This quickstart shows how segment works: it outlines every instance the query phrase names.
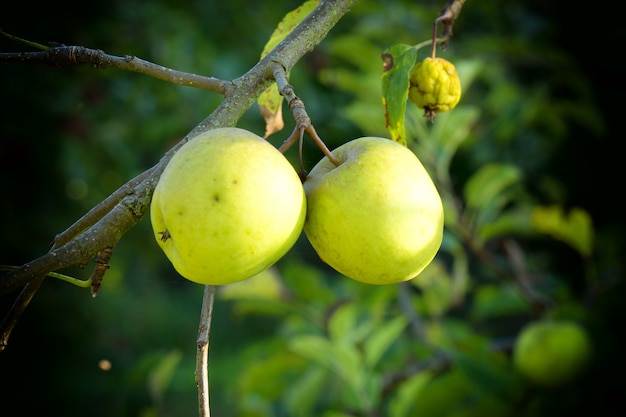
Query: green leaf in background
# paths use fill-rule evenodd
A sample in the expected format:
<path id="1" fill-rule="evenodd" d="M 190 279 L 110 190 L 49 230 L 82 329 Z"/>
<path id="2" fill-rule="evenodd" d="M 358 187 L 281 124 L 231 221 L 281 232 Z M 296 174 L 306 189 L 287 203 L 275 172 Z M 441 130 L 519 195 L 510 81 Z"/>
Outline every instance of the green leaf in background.
<path id="1" fill-rule="evenodd" d="M 442 263 L 436 260 L 430 264 L 416 277 L 410 281 L 414 285 L 421 290 L 420 298 L 424 308 L 429 316 L 437 317 L 442 315 L 449 309 L 452 299 L 452 279 Z"/>
<path id="2" fill-rule="evenodd" d="M 476 349 L 472 351 L 464 351 L 456 350 L 452 355 L 455 368 L 466 376 L 471 383 L 473 390 L 473 395 L 480 399 L 479 403 L 485 401 L 481 407 L 485 406 L 489 408 L 494 407 L 500 410 L 498 414 L 483 414 L 486 415 L 498 415 L 506 409 L 506 402 L 514 402 L 517 398 L 519 392 L 517 384 L 519 381 L 513 373 L 511 373 L 510 364 L 505 354 L 501 352 L 497 352 L 486 349 Z"/>
<path id="3" fill-rule="evenodd" d="M 332 371 L 345 381 L 347 385 L 357 397 L 361 398 L 365 390 L 364 385 L 367 381 L 366 375 L 362 365 L 362 359 L 360 354 L 355 346 L 347 346 L 343 344 L 338 344 L 320 336 L 307 334 L 294 337 L 289 341 L 289 349 L 303 358 L 322 366 Z"/>
<path id="4" fill-rule="evenodd" d="M 148 385 L 148 389 L 153 399 L 156 404 L 161 404 L 165 393 L 172 379 L 172 377 L 182 358 L 182 352 L 175 348 L 163 356 L 155 365 L 150 372 L 147 379 Z"/>
<path id="5" fill-rule="evenodd" d="M 470 216 L 469 220 L 480 236 L 482 227 L 488 225 L 499 216 L 502 210 L 512 199 L 511 187 L 516 184 L 521 180 L 522 174 L 519 168 L 511 164 L 499 163 L 492 163 L 484 166 L 469 179 L 466 184 L 464 190 L 464 195 L 467 202 L 468 209 L 466 213 Z"/>
<path id="6" fill-rule="evenodd" d="M 265 357 L 260 357 L 246 366 L 245 370 L 239 377 L 237 383 L 237 388 L 242 398 L 252 393 L 256 396 L 261 396 L 269 402 L 273 402 L 282 397 L 285 391 L 292 383 L 293 377 L 301 373 L 307 364 L 301 357 L 293 353 L 283 349 L 278 349 L 272 355 Z"/>
<path id="7" fill-rule="evenodd" d="M 485 242 L 496 237 L 511 235 L 528 235 L 533 232 L 532 219 L 533 207 L 526 205 L 517 205 L 501 212 L 499 216 L 487 224 L 483 224 L 478 232 L 480 239 Z"/>
<path id="8" fill-rule="evenodd" d="M 468 205 L 476 209 L 484 209 L 499 208 L 509 200 L 503 198 L 504 192 L 507 188 L 516 183 L 521 179 L 521 172 L 515 165 L 496 163 L 492 163 L 484 166 L 470 178 L 465 186 L 464 195 Z"/>
<path id="9" fill-rule="evenodd" d="M 523 315 L 532 313 L 530 305 L 522 298 L 517 290 L 507 285 L 489 285 L 485 284 L 477 288 L 474 302 L 472 308 L 471 317 L 476 320 L 486 320 L 492 318 L 500 318 L 507 316 Z"/>
<path id="10" fill-rule="evenodd" d="M 386 49 L 382 54 L 383 62 L 382 85 L 382 99 L 385 113 L 387 128 L 393 140 L 406 146 L 407 144 L 405 129 L 405 114 L 408 97 L 410 72 L 415 64 L 417 56 L 417 50 L 409 45 L 399 44 Z"/>
<path id="11" fill-rule="evenodd" d="M 532 217 L 532 223 L 534 230 L 547 234 L 569 245 L 579 252 L 582 256 L 587 257 L 591 255 L 593 244 L 593 238 L 594 232 L 591 218 L 587 212 L 580 208 L 574 208 L 566 213 L 561 206 L 555 206 L 546 207 L 536 207 L 533 212 Z"/>
<path id="12" fill-rule="evenodd" d="M 432 123 L 432 127 L 429 139 L 436 148 L 435 157 L 435 168 L 437 172 L 437 176 L 441 177 L 449 172 L 452 159 L 463 142 L 467 140 L 470 135 L 472 129 L 478 121 L 480 116 L 480 111 L 476 106 L 463 105 L 457 107 L 453 110 L 448 112 L 438 114 L 438 119 L 436 123 Z M 423 123 L 430 123 L 425 119 Z"/>
<path id="13" fill-rule="evenodd" d="M 359 343 L 375 328 L 378 323 L 375 323 L 371 320 L 360 320 L 359 314 L 360 312 L 358 303 L 344 303 L 335 309 L 328 321 L 328 331 L 330 340 L 336 344 L 351 345 L 355 345 Z"/>
<path id="14" fill-rule="evenodd" d="M 317 367 L 312 367 L 307 370 L 297 379 L 291 383 L 284 394 L 284 402 L 289 416 L 298 417 L 306 417 L 314 415 L 313 410 L 319 397 L 323 395 L 323 391 L 327 388 L 327 379 L 330 371 L 325 368 Z"/>
<path id="15" fill-rule="evenodd" d="M 435 372 L 429 371 L 424 371 L 410 377 L 410 378 L 400 384 L 389 404 L 389 417 L 408 417 L 409 413 L 420 393 L 433 377 Z"/>
<path id="16" fill-rule="evenodd" d="M 284 125 L 281 108 L 283 98 L 278 89 L 275 82 L 259 96 L 257 103 L 260 107 L 260 111 L 266 123 L 266 131 L 264 137 L 266 138 L 282 129 Z M 319 0 L 308 0 L 295 9 L 285 15 L 285 16 L 279 23 L 266 44 L 261 54 L 261 59 L 267 55 L 272 50 L 309 14 L 319 5 Z"/>
<path id="17" fill-rule="evenodd" d="M 365 365 L 370 369 L 374 368 L 384 354 L 395 341 L 399 338 L 406 327 L 407 321 L 404 316 L 399 316 L 375 328 L 372 334 L 365 340 L 364 347 L 364 357 Z"/>
<path id="18" fill-rule="evenodd" d="M 330 410 L 332 411 L 327 411 L 321 416 L 324 417 L 353 417 L 353 415 L 337 411 L 336 411 Z"/>

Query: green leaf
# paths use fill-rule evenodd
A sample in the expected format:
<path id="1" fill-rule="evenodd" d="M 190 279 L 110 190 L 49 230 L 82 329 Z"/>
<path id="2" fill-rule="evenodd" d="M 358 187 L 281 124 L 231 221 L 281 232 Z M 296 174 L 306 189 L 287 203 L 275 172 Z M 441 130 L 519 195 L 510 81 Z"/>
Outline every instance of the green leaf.
<path id="1" fill-rule="evenodd" d="M 461 372 L 470 380 L 475 392 L 481 397 L 494 397 L 513 401 L 518 392 L 517 381 L 515 375 L 510 372 L 509 362 L 506 356 L 500 352 L 493 352 L 485 348 L 472 351 L 463 351 L 457 350 L 452 353 L 452 356 L 455 367 Z"/>
<path id="2" fill-rule="evenodd" d="M 464 195 L 468 208 L 466 214 L 476 230 L 478 235 L 482 235 L 482 227 L 489 226 L 493 221 L 499 217 L 503 208 L 510 203 L 513 197 L 512 186 L 520 182 L 522 174 L 518 167 L 510 164 L 492 163 L 484 166 L 469 179 L 464 188 Z"/>
<path id="3" fill-rule="evenodd" d="M 248 393 L 253 393 L 269 401 L 275 401 L 282 397 L 285 391 L 291 384 L 294 377 L 300 374 L 307 364 L 301 357 L 291 352 L 283 350 L 278 350 L 272 355 L 265 357 L 260 354 L 257 359 L 246 366 L 244 371 L 239 377 L 237 383 L 237 389 L 244 396 Z"/>
<path id="4" fill-rule="evenodd" d="M 429 139 L 434 139 L 434 145 L 437 146 L 435 166 L 440 177 L 446 175 L 449 171 L 451 161 L 462 143 L 469 138 L 472 129 L 479 119 L 480 115 L 480 110 L 473 106 L 464 105 L 456 107 L 453 111 L 437 114 L 437 122 L 433 123 L 431 135 Z M 424 123 L 430 123 L 425 118 Z"/>
<path id="5" fill-rule="evenodd" d="M 365 363 L 370 369 L 374 368 L 387 350 L 400 336 L 404 330 L 407 324 L 407 319 L 403 316 L 398 316 L 390 321 L 379 325 L 376 329 L 366 340 L 364 346 L 364 359 Z"/>
<path id="6" fill-rule="evenodd" d="M 472 310 L 471 317 L 477 320 L 484 320 L 492 318 L 501 318 L 505 316 L 522 315 L 531 313 L 529 304 L 521 298 L 518 292 L 509 286 L 498 286 L 485 284 L 477 288 Z"/>
<path id="7" fill-rule="evenodd" d="M 337 411 L 331 410 L 327 411 L 326 410 L 322 416 L 323 417 L 353 417 L 353 414 L 349 414 Z"/>
<path id="8" fill-rule="evenodd" d="M 579 252 L 582 256 L 587 257 L 591 255 L 593 246 L 594 232 L 591 218 L 587 212 L 580 208 L 573 208 L 567 213 L 559 206 L 551 206 L 549 207 L 536 207 L 533 212 L 532 217 L 532 224 L 534 229 L 539 232 L 545 233 L 569 245 Z"/>
<path id="9" fill-rule="evenodd" d="M 258 103 L 261 113 L 266 123 L 266 127 L 265 138 L 283 129 L 284 125 L 281 109 L 283 98 L 279 91 L 275 82 L 259 96 L 257 103 Z M 295 9 L 286 14 L 280 22 L 270 37 L 261 54 L 261 59 L 274 49 L 295 27 L 319 5 L 320 0 L 308 0 Z"/>
<path id="10" fill-rule="evenodd" d="M 349 343 L 354 342 L 352 335 L 358 324 L 358 315 L 357 306 L 353 303 L 345 303 L 334 309 L 334 310 L 328 321 L 328 331 L 330 339 L 338 343 L 345 342 Z"/>
<path id="11" fill-rule="evenodd" d="M 405 128 L 405 117 L 406 105 L 408 98 L 410 73 L 415 64 L 417 56 L 417 50 L 409 45 L 398 44 L 386 49 L 382 55 L 383 62 L 382 85 L 382 98 L 386 120 L 386 126 L 393 140 L 406 146 L 407 144 Z"/>
<path id="12" fill-rule="evenodd" d="M 148 389 L 153 399 L 157 402 L 161 401 L 172 379 L 172 377 L 182 358 L 182 354 L 180 350 L 174 349 L 163 356 L 151 370 L 148 376 Z"/>
<path id="13" fill-rule="evenodd" d="M 410 282 L 422 291 L 420 297 L 428 314 L 432 316 L 442 316 L 448 309 L 452 300 L 452 279 L 442 263 L 435 260 L 430 264 L 416 277 Z"/>
<path id="14" fill-rule="evenodd" d="M 285 405 L 289 415 L 296 417 L 304 417 L 312 415 L 317 400 L 324 395 L 323 392 L 326 387 L 329 372 L 326 368 L 314 367 L 309 369 L 299 378 L 290 385 L 284 394 Z"/>
<path id="15" fill-rule="evenodd" d="M 509 164 L 492 163 L 484 166 L 470 178 L 465 186 L 464 195 L 468 205 L 476 209 L 496 208 L 505 204 L 508 200 L 502 198 L 504 193 L 505 189 L 518 182 L 521 178 L 521 172 L 516 166 Z"/>
<path id="16" fill-rule="evenodd" d="M 314 362 L 334 372 L 345 381 L 355 393 L 363 392 L 363 385 L 365 381 L 365 376 L 360 355 L 354 346 L 349 346 L 333 343 L 327 339 L 314 335 L 303 335 L 293 338 L 289 343 L 289 349 L 304 358 Z"/>
<path id="17" fill-rule="evenodd" d="M 397 389 L 389 405 L 389 417 L 408 417 L 410 411 L 421 392 L 433 377 L 433 372 L 429 371 L 424 371 L 412 376 L 407 380 L 401 383 Z"/>
<path id="18" fill-rule="evenodd" d="M 533 208 L 528 206 L 516 206 L 504 211 L 496 218 L 487 224 L 482 225 L 478 235 L 482 241 L 487 241 L 495 237 L 510 235 L 527 235 L 533 233 L 532 220 L 532 216 Z"/>
<path id="19" fill-rule="evenodd" d="M 272 50 L 299 24 L 319 5 L 320 0 L 307 0 L 295 9 L 287 13 L 280 22 L 270 37 L 263 50 L 261 56 L 261 58 L 265 57 Z"/>

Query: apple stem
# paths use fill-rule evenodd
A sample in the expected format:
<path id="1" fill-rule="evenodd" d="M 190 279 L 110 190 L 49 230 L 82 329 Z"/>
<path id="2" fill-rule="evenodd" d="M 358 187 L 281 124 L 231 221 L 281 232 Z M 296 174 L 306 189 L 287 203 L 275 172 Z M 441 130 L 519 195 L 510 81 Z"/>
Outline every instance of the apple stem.
<path id="1" fill-rule="evenodd" d="M 334 157 L 331 152 L 317 133 L 313 125 L 309 125 L 306 130 L 309 135 L 324 154 L 330 161 L 332 163 L 336 166 L 341 165 L 341 162 Z"/>
<path id="2" fill-rule="evenodd" d="M 304 167 L 303 160 L 303 147 L 304 129 L 300 129 L 299 134 L 299 147 L 298 151 L 299 155 L 299 168 L 300 166 L 299 177 L 303 183 L 306 179 L 308 174 Z"/>
<path id="3" fill-rule="evenodd" d="M 315 130 L 307 113 L 303 102 L 300 98 L 296 96 L 293 86 L 289 84 L 285 68 L 281 65 L 277 64 L 273 69 L 273 75 L 280 93 L 284 97 L 287 102 L 296 122 L 296 127 L 287 140 L 280 146 L 279 150 L 283 153 L 289 148 L 300 138 L 300 163 L 302 171 L 304 171 L 302 167 L 302 149 L 303 133 L 306 131 L 323 153 L 336 167 L 341 164 L 332 154 Z"/>
<path id="4" fill-rule="evenodd" d="M 434 21 L 433 28 L 433 33 L 432 38 L 431 51 L 430 55 L 431 59 L 435 59 L 436 57 L 437 41 L 438 25 L 440 17 L 439 17 Z"/>

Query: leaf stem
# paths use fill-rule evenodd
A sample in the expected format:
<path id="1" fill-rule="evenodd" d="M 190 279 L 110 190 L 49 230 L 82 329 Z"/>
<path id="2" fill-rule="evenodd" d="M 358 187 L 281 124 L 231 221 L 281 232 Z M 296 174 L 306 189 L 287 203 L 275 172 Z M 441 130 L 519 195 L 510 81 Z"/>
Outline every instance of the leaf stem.
<path id="1" fill-rule="evenodd" d="M 92 281 L 91 278 L 87 279 L 74 278 L 70 276 L 55 272 L 49 272 L 43 276 L 61 280 L 82 288 L 86 288 L 90 287 Z M 15 270 L 21 267 L 20 266 L 8 265 L 0 265 L 0 271 L 4 271 Z"/>

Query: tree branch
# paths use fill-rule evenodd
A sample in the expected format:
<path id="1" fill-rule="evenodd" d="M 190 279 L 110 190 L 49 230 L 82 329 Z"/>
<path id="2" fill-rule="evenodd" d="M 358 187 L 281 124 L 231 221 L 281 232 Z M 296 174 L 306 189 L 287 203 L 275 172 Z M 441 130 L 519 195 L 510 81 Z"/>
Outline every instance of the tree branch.
<path id="1" fill-rule="evenodd" d="M 43 62 L 56 67 L 88 64 L 98 69 L 109 68 L 120 69 L 140 73 L 175 84 L 210 90 L 222 94 L 226 94 L 230 84 L 226 81 L 215 78 L 182 72 L 161 66 L 130 55 L 122 57 L 107 54 L 100 50 L 77 46 L 55 45 L 44 51 L 32 52 L 0 53 L 0 61 L 27 62 Z"/>
<path id="2" fill-rule="evenodd" d="M 23 287 L 27 283 L 42 277 L 51 272 L 73 265 L 87 263 L 99 252 L 106 248 L 113 248 L 122 235 L 143 218 L 149 208 L 152 193 L 163 170 L 177 149 L 193 137 L 208 130 L 219 127 L 234 126 L 241 117 L 255 102 L 258 97 L 273 81 L 273 68 L 277 63 L 290 70 L 301 58 L 326 37 L 328 33 L 334 26 L 349 10 L 356 0 L 325 0 L 280 43 L 251 69 L 240 77 L 232 81 L 223 101 L 208 117 L 201 122 L 164 156 L 158 163 L 143 174 L 130 181 L 80 219 L 65 232 L 55 238 L 55 244 L 50 252 L 15 269 L 0 276 L 0 296 Z"/>

